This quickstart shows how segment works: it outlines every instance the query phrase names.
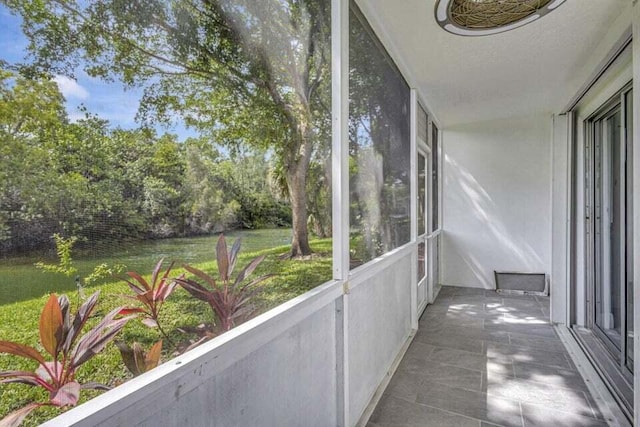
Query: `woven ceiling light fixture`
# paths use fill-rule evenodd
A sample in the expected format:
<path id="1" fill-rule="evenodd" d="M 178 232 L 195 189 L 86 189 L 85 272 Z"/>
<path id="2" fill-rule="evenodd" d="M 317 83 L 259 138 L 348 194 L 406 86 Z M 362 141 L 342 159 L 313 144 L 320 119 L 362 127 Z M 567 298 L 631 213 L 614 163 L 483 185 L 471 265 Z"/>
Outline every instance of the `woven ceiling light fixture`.
<path id="1" fill-rule="evenodd" d="M 442 28 L 451 33 L 466 36 L 475 36 L 495 34 L 520 27 L 536 20 L 560 6 L 566 0 L 437 0 L 435 11 L 436 20 Z"/>

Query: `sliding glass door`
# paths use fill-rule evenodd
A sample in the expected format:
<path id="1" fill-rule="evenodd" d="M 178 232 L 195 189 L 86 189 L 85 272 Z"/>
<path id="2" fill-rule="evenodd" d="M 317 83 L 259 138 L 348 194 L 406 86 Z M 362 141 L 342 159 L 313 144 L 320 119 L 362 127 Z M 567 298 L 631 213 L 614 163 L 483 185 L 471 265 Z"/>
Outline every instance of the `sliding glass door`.
<path id="1" fill-rule="evenodd" d="M 593 211 L 592 220 L 587 222 L 593 237 L 588 243 L 591 255 L 592 298 L 587 298 L 587 312 L 591 314 L 590 323 L 596 337 L 600 339 L 622 372 L 633 373 L 633 301 L 632 206 L 633 202 L 631 153 L 632 117 L 632 91 L 629 87 L 604 106 L 588 123 L 589 132 L 593 143 L 588 152 L 588 185 L 591 189 L 589 204 Z"/>

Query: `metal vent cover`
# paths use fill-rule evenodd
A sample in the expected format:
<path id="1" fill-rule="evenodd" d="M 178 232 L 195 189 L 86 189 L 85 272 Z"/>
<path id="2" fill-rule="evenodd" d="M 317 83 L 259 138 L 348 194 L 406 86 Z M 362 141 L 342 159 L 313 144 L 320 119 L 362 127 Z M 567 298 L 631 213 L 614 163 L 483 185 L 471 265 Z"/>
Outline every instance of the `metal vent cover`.
<path id="1" fill-rule="evenodd" d="M 495 276 L 496 292 L 538 295 L 544 296 L 548 295 L 548 288 L 546 274 L 544 273 L 501 272 L 494 271 Z"/>

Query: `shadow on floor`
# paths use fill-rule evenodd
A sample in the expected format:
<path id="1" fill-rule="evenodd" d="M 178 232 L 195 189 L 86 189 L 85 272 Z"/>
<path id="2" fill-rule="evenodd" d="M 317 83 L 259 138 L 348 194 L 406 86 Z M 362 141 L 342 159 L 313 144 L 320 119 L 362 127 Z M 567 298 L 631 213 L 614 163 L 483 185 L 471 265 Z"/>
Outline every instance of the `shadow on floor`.
<path id="1" fill-rule="evenodd" d="M 581 376 L 576 369 L 554 329 L 549 323 L 549 297 L 499 295 L 493 290 L 444 286 L 435 303 L 427 308 L 420 321 L 416 336 L 368 423 L 367 427 L 470 426 L 581 426 L 607 426 L 606 422 L 596 406 Z"/>

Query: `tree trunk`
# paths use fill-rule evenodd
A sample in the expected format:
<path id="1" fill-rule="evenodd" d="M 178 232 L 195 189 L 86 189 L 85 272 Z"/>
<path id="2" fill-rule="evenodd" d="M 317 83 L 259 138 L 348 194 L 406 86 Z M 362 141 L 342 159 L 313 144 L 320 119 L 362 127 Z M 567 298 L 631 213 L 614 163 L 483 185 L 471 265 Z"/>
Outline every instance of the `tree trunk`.
<path id="1" fill-rule="evenodd" d="M 289 157 L 286 178 L 289 191 L 289 195 L 292 211 L 292 223 L 293 233 L 290 257 L 296 257 L 310 255 L 312 251 L 309 245 L 307 219 L 308 219 L 307 208 L 306 185 L 307 176 L 312 152 L 312 138 L 309 125 L 310 121 L 304 120 L 300 120 L 297 124 L 297 144 L 295 144 L 298 148 L 295 155 Z"/>

